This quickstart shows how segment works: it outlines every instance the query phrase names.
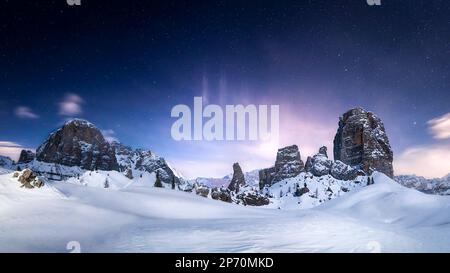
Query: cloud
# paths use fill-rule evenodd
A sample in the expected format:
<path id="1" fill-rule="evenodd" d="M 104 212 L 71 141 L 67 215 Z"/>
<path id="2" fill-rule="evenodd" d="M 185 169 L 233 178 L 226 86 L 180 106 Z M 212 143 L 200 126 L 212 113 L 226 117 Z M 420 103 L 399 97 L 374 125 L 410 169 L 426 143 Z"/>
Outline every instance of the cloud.
<path id="1" fill-rule="evenodd" d="M 18 107 L 14 110 L 16 116 L 23 119 L 36 119 L 40 117 L 32 111 L 29 107 L 21 106 Z"/>
<path id="2" fill-rule="evenodd" d="M 118 139 L 115 134 L 115 131 L 111 129 L 106 129 L 108 130 L 103 130 L 101 131 L 106 141 L 111 142 L 109 143 L 114 142 L 118 142 Z"/>
<path id="3" fill-rule="evenodd" d="M 435 139 L 449 139 L 450 137 L 450 113 L 448 113 L 440 117 L 428 121 L 429 129 L 430 133 L 432 134 Z"/>
<path id="4" fill-rule="evenodd" d="M 67 93 L 63 101 L 59 103 L 59 114 L 63 116 L 75 116 L 82 113 L 82 104 L 84 104 L 84 100 L 78 95 L 73 93 Z"/>
<path id="5" fill-rule="evenodd" d="M 8 141 L 0 141 L 0 155 L 9 157 L 12 159 L 17 161 L 19 159 L 20 153 L 24 148 L 21 145 L 14 142 Z"/>
<path id="6" fill-rule="evenodd" d="M 437 178 L 442 177 L 450 173 L 450 144 L 437 144 L 435 145 L 428 145 L 413 147 L 406 150 L 395 159 L 395 169 L 396 175 L 405 174 L 413 174 L 430 178 Z"/>

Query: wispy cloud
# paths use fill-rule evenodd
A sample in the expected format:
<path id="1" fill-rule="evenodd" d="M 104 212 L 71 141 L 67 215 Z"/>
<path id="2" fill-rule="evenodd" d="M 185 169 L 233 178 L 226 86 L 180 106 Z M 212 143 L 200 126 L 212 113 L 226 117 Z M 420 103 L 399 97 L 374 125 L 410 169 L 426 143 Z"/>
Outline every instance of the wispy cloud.
<path id="1" fill-rule="evenodd" d="M 428 121 L 429 129 L 429 130 L 435 139 L 449 139 L 450 137 L 450 113 L 448 113 L 444 115 Z"/>
<path id="2" fill-rule="evenodd" d="M 108 130 L 103 130 L 101 131 L 106 141 L 111 142 L 118 142 L 118 138 L 116 136 L 115 131 L 111 129 L 106 129 Z"/>
<path id="3" fill-rule="evenodd" d="M 435 145 L 428 145 L 413 147 L 406 150 L 395 159 L 395 171 L 397 175 L 402 174 L 413 174 L 423 176 L 429 178 L 435 178 L 442 177 L 450 173 L 450 145 L 446 144 L 439 144 Z"/>
<path id="4" fill-rule="evenodd" d="M 59 103 L 59 114 L 63 116 L 74 116 L 78 115 L 82 113 L 82 104 L 84 104 L 84 102 L 83 98 L 76 94 L 72 93 L 67 93 L 63 101 Z"/>
<path id="5" fill-rule="evenodd" d="M 39 115 L 35 114 L 32 110 L 31 108 L 24 106 L 20 106 L 16 108 L 14 112 L 17 117 L 24 119 L 35 119 L 39 118 Z"/>
<path id="6" fill-rule="evenodd" d="M 0 141 L 0 155 L 9 157 L 12 159 L 17 161 L 19 158 L 21 150 L 24 149 L 20 144 L 10 141 Z"/>

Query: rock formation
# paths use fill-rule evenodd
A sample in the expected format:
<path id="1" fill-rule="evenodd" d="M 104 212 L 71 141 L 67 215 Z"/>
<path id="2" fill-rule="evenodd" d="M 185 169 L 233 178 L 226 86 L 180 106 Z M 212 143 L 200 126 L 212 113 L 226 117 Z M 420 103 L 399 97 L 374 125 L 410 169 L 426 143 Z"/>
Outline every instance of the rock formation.
<path id="1" fill-rule="evenodd" d="M 375 115 L 361 108 L 354 108 L 345 113 L 340 119 L 337 133 L 334 140 L 334 159 L 341 161 L 346 164 L 357 168 L 363 170 L 366 174 L 370 174 L 374 171 L 379 171 L 393 178 L 393 154 L 382 120 Z"/>
<path id="2" fill-rule="evenodd" d="M 44 186 L 44 182 L 38 177 L 36 173 L 29 169 L 26 169 L 21 172 L 22 173 L 16 172 L 13 174 L 13 178 L 18 178 L 18 181 L 22 184 L 21 188 L 22 187 L 30 189 L 37 187 L 38 188 Z"/>
<path id="3" fill-rule="evenodd" d="M 293 145 L 291 146 L 285 147 L 278 150 L 275 166 L 267 169 L 262 169 L 259 174 L 260 182 L 260 186 L 261 190 L 265 185 L 271 185 L 285 179 L 294 177 L 301 173 L 304 169 L 304 165 L 297 145 Z"/>
<path id="4" fill-rule="evenodd" d="M 119 168 L 116 158 L 114 149 L 104 138 L 100 130 L 90 123 L 84 120 L 77 119 L 66 122 L 63 127 L 54 132 L 50 136 L 37 150 L 36 156 L 37 160 L 50 163 L 55 163 L 68 166 L 78 166 L 84 169 L 91 170 L 99 169 L 102 170 L 118 170 Z"/>
<path id="5" fill-rule="evenodd" d="M 35 153 L 29 150 L 22 150 L 20 154 L 20 156 L 18 162 L 19 164 L 24 163 L 24 164 L 29 163 L 35 159 Z"/>
<path id="6" fill-rule="evenodd" d="M 174 171 L 165 160 L 164 158 L 157 155 L 151 151 L 140 149 L 133 149 L 118 142 L 114 142 L 110 144 L 113 146 L 116 152 L 116 156 L 118 163 L 120 171 L 125 172 L 129 169 L 152 173 L 153 172 L 159 172 L 159 175 L 162 182 L 167 184 L 171 184 L 175 178 L 175 184 L 180 184 L 180 178 L 176 175 Z"/>
<path id="7" fill-rule="evenodd" d="M 305 167 L 305 171 L 317 176 L 331 175 L 333 177 L 340 180 L 351 180 L 355 179 L 358 175 L 358 170 L 338 160 L 333 162 L 332 160 L 328 159 L 326 155 L 327 150 L 328 149 L 324 146 L 319 149 L 319 153 L 311 157 L 308 157 Z"/>
<path id="8" fill-rule="evenodd" d="M 239 164 L 238 163 L 234 163 L 233 166 L 233 177 L 228 187 L 229 190 L 232 191 L 239 191 L 239 188 L 245 185 L 245 177 Z"/>

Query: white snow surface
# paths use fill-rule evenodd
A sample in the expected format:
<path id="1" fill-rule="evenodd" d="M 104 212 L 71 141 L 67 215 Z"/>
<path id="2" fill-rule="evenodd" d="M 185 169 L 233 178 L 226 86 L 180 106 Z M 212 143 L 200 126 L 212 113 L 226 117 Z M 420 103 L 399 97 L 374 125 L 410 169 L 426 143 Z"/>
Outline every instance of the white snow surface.
<path id="1" fill-rule="evenodd" d="M 98 171 L 84 174 L 79 178 L 72 178 L 65 182 L 47 182 L 43 188 L 23 189 L 11 173 L 0 175 L 0 252 L 70 252 L 65 248 L 70 241 L 80 242 L 82 252 L 373 252 L 450 252 L 450 197 L 425 194 L 402 186 L 382 174 L 376 173 L 374 177 L 375 184 L 365 187 L 358 187 L 315 208 L 299 210 L 295 205 L 279 208 L 273 206 L 259 207 L 246 207 L 214 200 L 179 191 L 153 187 L 154 175 L 149 174 L 138 179 L 130 180 L 119 173 Z M 103 188 L 106 177 L 109 181 L 109 188 Z"/>

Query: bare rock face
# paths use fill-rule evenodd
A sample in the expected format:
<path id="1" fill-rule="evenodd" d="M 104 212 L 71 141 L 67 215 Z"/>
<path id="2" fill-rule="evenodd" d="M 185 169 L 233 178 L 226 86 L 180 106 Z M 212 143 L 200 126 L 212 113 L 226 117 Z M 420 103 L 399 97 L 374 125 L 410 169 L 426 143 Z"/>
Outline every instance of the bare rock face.
<path id="1" fill-rule="evenodd" d="M 294 177 L 298 175 L 304 171 L 305 167 L 303 162 L 301 159 L 300 153 L 297 145 L 292 145 L 279 149 L 277 155 L 275 166 L 271 168 L 261 170 L 259 174 L 260 182 L 260 186 L 261 190 L 265 185 L 271 185 L 281 181 L 285 179 Z"/>
<path id="2" fill-rule="evenodd" d="M 67 122 L 62 128 L 51 134 L 47 141 L 40 146 L 37 150 L 36 156 L 37 160 L 50 163 L 55 163 L 68 166 L 78 166 L 84 169 L 91 170 L 97 169 L 104 170 L 119 170 L 114 148 L 106 141 L 99 129 L 87 121 L 79 119 L 75 119 Z"/>
<path id="3" fill-rule="evenodd" d="M 29 163 L 35 159 L 35 153 L 29 150 L 22 150 L 20 154 L 20 156 L 18 162 L 19 164 L 24 163 Z"/>
<path id="4" fill-rule="evenodd" d="M 232 191 L 238 191 L 240 187 L 245 185 L 245 177 L 239 164 L 238 163 L 234 163 L 233 166 L 233 177 L 228 187 L 229 190 Z"/>
<path id="5" fill-rule="evenodd" d="M 340 119 L 337 133 L 334 140 L 334 159 L 361 170 L 370 175 L 373 171 L 379 171 L 393 178 L 393 154 L 382 120 L 375 115 L 361 108 L 355 108 L 345 113 Z"/>

